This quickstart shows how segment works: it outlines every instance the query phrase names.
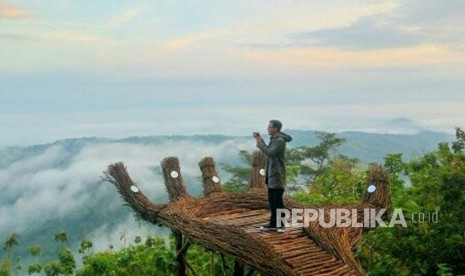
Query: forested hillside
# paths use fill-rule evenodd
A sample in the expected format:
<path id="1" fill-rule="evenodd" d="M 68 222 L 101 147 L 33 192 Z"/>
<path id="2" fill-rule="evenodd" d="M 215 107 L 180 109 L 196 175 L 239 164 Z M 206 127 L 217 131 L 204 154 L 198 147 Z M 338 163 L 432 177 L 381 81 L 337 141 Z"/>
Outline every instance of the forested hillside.
<path id="1" fill-rule="evenodd" d="M 8 183 L 2 181 L 2 214 L 16 214 L 7 218 L 2 216 L 2 236 L 3 240 L 2 265 L 3 271 L 40 271 L 49 275 L 66 274 L 72 271 L 84 272 L 99 269 L 110 274 L 114 271 L 131 274 L 131 269 L 165 270 L 175 274 L 176 266 L 171 259 L 173 253 L 168 241 L 168 231 L 142 223 L 139 227 L 130 210 L 121 206 L 121 202 L 111 187 L 98 181 L 108 162 L 128 160 L 140 184 L 160 197 L 151 200 L 158 201 L 167 200 L 162 188 L 157 161 L 171 154 L 179 155 L 186 177 L 187 188 L 195 193 L 201 190 L 196 166 L 199 159 L 210 152 L 220 165 L 225 188 L 231 192 L 241 192 L 242 185 L 247 181 L 246 169 L 250 164 L 250 153 L 255 147 L 247 138 L 215 136 L 199 137 L 160 137 L 132 138 L 116 141 L 95 138 L 61 141 L 50 145 L 3 149 L 2 174 Z M 421 136 L 372 135 L 376 141 L 363 143 L 368 147 L 363 149 L 351 139 L 349 134 L 314 133 L 310 136 L 298 137 L 309 132 L 289 131 L 297 140 L 288 150 L 288 196 L 307 203 L 348 202 L 359 200 L 366 182 L 364 157 L 350 155 L 342 150 L 360 147 L 362 151 L 382 142 L 393 151 L 382 158 L 382 163 L 392 172 L 391 179 L 394 205 L 409 214 L 424 213 L 430 220 L 423 223 L 409 222 L 409 228 L 379 228 L 366 235 L 357 253 L 367 270 L 378 276 L 396 270 L 398 275 L 446 273 L 450 271 L 464 274 L 462 255 L 454 253 L 463 251 L 465 242 L 460 226 L 464 219 L 464 170 L 463 133 L 458 129 L 456 139 L 448 139 L 449 135 L 435 134 L 447 138 L 434 148 L 428 148 L 433 139 L 422 140 Z M 220 256 L 197 249 L 190 253 L 193 270 L 206 273 L 231 269 L 230 264 L 223 268 Z M 407 148 L 415 142 L 418 150 L 430 149 L 413 159 L 413 153 L 403 154 L 402 148 Z M 439 210 L 439 223 L 431 221 L 431 214 Z M 178 145 L 178 149 L 171 152 L 165 147 Z M 32 206 L 27 210 L 25 198 L 29 199 Z M 368 138 L 370 134 L 359 133 L 358 137 Z M 311 141 L 306 145 L 303 140 Z"/>

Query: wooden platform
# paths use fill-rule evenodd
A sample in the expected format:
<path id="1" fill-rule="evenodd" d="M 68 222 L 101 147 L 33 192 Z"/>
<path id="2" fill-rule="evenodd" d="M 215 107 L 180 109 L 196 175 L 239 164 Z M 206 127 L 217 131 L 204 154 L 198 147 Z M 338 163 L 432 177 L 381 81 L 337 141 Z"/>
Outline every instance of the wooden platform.
<path id="1" fill-rule="evenodd" d="M 298 275 L 361 275 L 352 269 L 346 264 L 336 258 L 324 250 L 300 228 L 287 228 L 282 234 L 275 231 L 264 231 L 260 230 L 260 226 L 268 224 L 270 216 L 270 210 L 266 209 L 251 210 L 240 208 L 221 212 L 212 213 L 207 216 L 202 217 L 203 220 L 212 222 L 216 224 L 220 227 L 225 227 L 232 225 L 243 228 L 245 233 L 257 237 L 266 243 L 270 245 L 273 249 L 292 270 Z"/>
<path id="2" fill-rule="evenodd" d="M 199 164 L 202 173 L 204 197 L 194 197 L 188 193 L 184 184 L 178 159 L 174 157 L 166 157 L 161 164 L 165 183 L 171 203 L 163 204 L 153 204 L 142 192 L 131 179 L 122 163 L 109 165 L 105 180 L 113 184 L 123 199 L 133 210 L 138 217 L 157 225 L 162 225 L 171 229 L 176 237 L 177 260 L 182 275 L 186 268 L 184 258 L 190 243 L 196 243 L 229 256 L 235 260 L 235 268 L 240 269 L 234 274 L 243 275 L 240 271 L 243 264 L 249 265 L 264 275 L 281 276 L 304 275 L 362 275 L 366 274 L 354 255 L 353 250 L 362 237 L 363 229 L 355 227 L 323 227 L 316 222 L 312 223 L 304 228 L 287 228 L 284 233 L 269 231 L 260 231 L 260 226 L 268 223 L 270 216 L 268 198 L 262 171 L 266 160 L 260 152 L 253 154 L 252 169 L 248 192 L 240 194 L 224 193 L 211 157 L 204 158 Z M 387 208 L 391 206 L 389 182 L 389 176 L 381 166 L 373 165 L 369 170 L 367 189 L 360 203 L 336 206 L 328 205 L 313 206 L 295 202 L 288 198 L 284 199 L 286 208 L 322 208 L 324 212 L 334 208 L 342 207 L 363 214 L 363 208 Z"/>

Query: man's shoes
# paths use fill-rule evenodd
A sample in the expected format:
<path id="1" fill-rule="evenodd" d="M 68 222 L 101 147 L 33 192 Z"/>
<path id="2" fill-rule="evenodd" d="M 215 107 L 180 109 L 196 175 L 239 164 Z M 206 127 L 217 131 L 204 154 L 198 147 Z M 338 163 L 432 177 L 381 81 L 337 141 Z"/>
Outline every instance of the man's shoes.
<path id="1" fill-rule="evenodd" d="M 273 226 L 269 224 L 267 224 L 262 226 L 261 225 L 260 230 L 265 231 L 274 231 L 278 229 L 278 228 Z"/>
<path id="2" fill-rule="evenodd" d="M 285 228 L 284 226 L 276 227 L 269 224 L 267 224 L 262 226 L 261 225 L 260 230 L 265 231 L 275 231 L 279 233 L 281 233 L 285 232 Z"/>

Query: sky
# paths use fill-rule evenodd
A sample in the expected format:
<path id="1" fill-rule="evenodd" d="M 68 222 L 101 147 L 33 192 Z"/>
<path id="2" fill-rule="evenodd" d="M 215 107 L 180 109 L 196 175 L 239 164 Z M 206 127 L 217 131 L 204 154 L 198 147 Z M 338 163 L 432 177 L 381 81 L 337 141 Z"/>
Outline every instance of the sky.
<path id="1" fill-rule="evenodd" d="M 44 1 L 0 0 L 0 147 L 46 143 L 65 138 L 96 136 L 114 138 L 132 136 L 186 134 L 250 135 L 254 131 L 265 133 L 269 119 L 280 119 L 284 129 L 313 129 L 331 131 L 359 130 L 371 132 L 390 133 L 429 130 L 453 133 L 455 127 L 465 126 L 465 0 L 434 1 L 430 0 L 384 1 L 379 0 L 303 1 L 242 1 L 133 1 L 117 0 L 87 1 L 52 0 Z"/>

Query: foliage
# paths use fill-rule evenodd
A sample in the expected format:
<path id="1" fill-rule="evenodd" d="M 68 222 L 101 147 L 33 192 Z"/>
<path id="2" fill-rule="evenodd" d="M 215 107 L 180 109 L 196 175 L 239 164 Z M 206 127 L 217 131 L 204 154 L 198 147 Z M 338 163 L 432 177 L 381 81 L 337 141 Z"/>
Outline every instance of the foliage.
<path id="1" fill-rule="evenodd" d="M 136 245 L 131 245 L 116 251 L 107 250 L 107 251 L 89 255 L 84 257 L 84 266 L 77 271 L 76 275 L 142 275 L 177 275 L 177 267 L 175 251 L 174 236 L 171 234 L 168 246 L 163 239 L 159 237 L 148 237 L 143 244 L 139 236 L 135 238 Z M 207 250 L 200 246 L 192 244 L 187 252 L 185 261 L 188 265 L 189 271 L 193 275 L 192 269 L 198 275 L 222 275 L 224 271 L 228 275 L 232 275 L 233 271 L 233 260 L 228 257 L 223 257 L 217 252 Z"/>
<path id="2" fill-rule="evenodd" d="M 76 272 L 76 275 L 153 275 L 175 275 L 176 270 L 175 257 L 174 251 L 167 247 L 163 239 L 158 237 L 147 237 L 145 244 L 140 244 L 141 239 L 136 237 L 137 244 L 125 247 L 118 251 L 109 250 L 94 254 L 89 254 L 83 258 L 83 267 Z"/>
<path id="3" fill-rule="evenodd" d="M 11 264 L 10 260 L 6 259 L 0 262 L 0 276 L 8 276 L 12 275 L 12 271 Z"/>
<path id="4" fill-rule="evenodd" d="M 78 250 L 78 252 L 85 255 L 91 253 L 92 251 L 93 244 L 92 241 L 85 237 L 81 242 L 80 246 Z"/>
<path id="5" fill-rule="evenodd" d="M 221 164 L 222 169 L 232 176 L 223 184 L 223 190 L 230 192 L 236 193 L 245 192 L 250 176 L 250 169 L 252 161 L 252 154 L 244 150 L 239 150 L 239 157 L 241 162 L 247 166 L 231 166 L 227 164 Z"/>
<path id="6" fill-rule="evenodd" d="M 407 220 L 408 227 L 378 228 L 365 235 L 362 244 L 359 255 L 372 275 L 410 275 L 414 274 L 437 275 L 450 275 L 465 274 L 465 236 L 463 230 L 463 223 L 465 219 L 465 154 L 461 145 L 465 140 L 462 132 L 458 130 L 456 138 L 451 147 L 446 143 L 440 143 L 437 150 L 409 162 L 402 162 L 400 154 L 387 156 L 385 166 L 391 169 L 391 182 L 393 186 L 394 207 L 402 209 Z M 406 176 L 412 184 L 401 186 L 402 176 Z M 422 222 L 422 215 L 426 216 Z"/>
<path id="7" fill-rule="evenodd" d="M 309 183 L 313 183 L 316 179 L 316 178 L 322 174 L 331 161 L 332 156 L 336 150 L 345 140 L 344 138 L 337 137 L 336 133 L 317 132 L 316 135 L 319 140 L 319 144 L 313 147 L 307 147 L 305 146 L 296 148 L 296 158 L 299 162 L 301 167 L 301 174 L 306 177 Z"/>
<path id="8" fill-rule="evenodd" d="M 42 271 L 43 267 L 43 265 L 42 264 L 38 262 L 37 257 L 40 256 L 40 255 L 42 251 L 42 247 L 39 245 L 34 245 L 30 247 L 29 248 L 29 254 L 35 259 L 35 263 L 32 263 L 28 265 L 28 274 L 30 275 L 35 273 L 39 273 Z"/>
<path id="9" fill-rule="evenodd" d="M 32 264 L 31 263 L 28 267 L 28 274 L 30 275 L 35 273 L 39 273 L 41 272 L 43 268 L 42 264 L 36 263 Z"/>
<path id="10" fill-rule="evenodd" d="M 9 236 L 5 242 L 4 242 L 3 246 L 3 250 L 7 252 L 7 253 L 11 253 L 11 252 L 18 244 L 18 240 L 19 236 L 15 233 L 13 233 L 10 237 Z"/>
<path id="11" fill-rule="evenodd" d="M 68 239 L 67 240 L 67 236 L 66 232 L 62 231 L 56 234 L 55 235 L 55 241 L 62 242 L 62 243 L 66 243 Z"/>
<path id="12" fill-rule="evenodd" d="M 76 270 L 76 258 L 71 249 L 63 246 L 57 252 L 57 258 L 41 262 L 36 259 L 42 253 L 42 247 L 38 245 L 29 246 L 29 253 L 35 259 L 26 267 L 29 275 L 41 273 L 48 276 L 69 275 L 84 275 L 88 276 L 113 275 L 178 275 L 178 266 L 176 262 L 175 243 L 174 235 L 171 235 L 169 241 L 165 241 L 162 237 L 156 237 L 148 236 L 144 242 L 140 236 L 135 236 L 134 245 L 125 246 L 116 252 L 111 248 L 99 253 L 93 253 L 93 242 L 86 237 L 82 239 L 78 251 L 82 256 L 83 266 Z M 188 265 L 188 275 L 233 275 L 234 263 L 232 258 L 226 257 L 214 251 L 207 250 L 193 243 L 187 252 L 185 261 Z M 0 276 L 7 276 L 14 275 L 8 259 L 1 263 L 0 270 Z M 63 231 L 55 234 L 54 239 L 64 245 L 67 240 L 67 233 Z M 246 266 L 249 275 L 259 275 Z M 18 245 L 10 242 L 19 236 L 16 235 L 9 237 L 10 244 Z"/>
<path id="13" fill-rule="evenodd" d="M 329 165 L 315 180 L 313 184 L 309 186 L 309 192 L 311 203 L 332 203 L 336 202 L 341 203 L 346 203 L 359 202 L 363 194 L 366 181 L 366 174 L 358 169 L 360 165 L 358 160 L 340 155 L 330 161 Z"/>
<path id="14" fill-rule="evenodd" d="M 20 262 L 21 258 L 18 256 L 14 256 L 14 251 L 16 247 L 18 244 L 19 236 L 17 233 L 13 233 L 7 238 L 3 244 L 2 250 L 6 252 L 6 257 L 2 260 L 0 262 L 0 276 L 4 276 L 11 275 L 16 271 L 18 271 L 22 269 Z"/>
<path id="15" fill-rule="evenodd" d="M 29 252 L 31 256 L 39 256 L 41 252 L 42 249 L 40 245 L 34 245 L 29 248 Z"/>

